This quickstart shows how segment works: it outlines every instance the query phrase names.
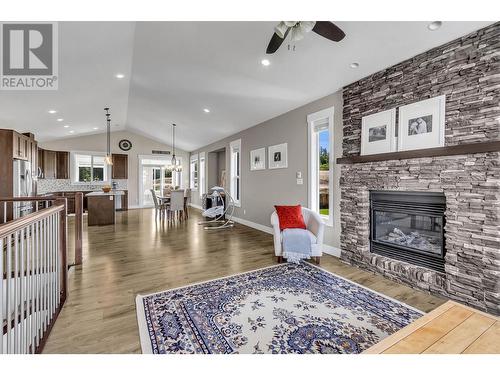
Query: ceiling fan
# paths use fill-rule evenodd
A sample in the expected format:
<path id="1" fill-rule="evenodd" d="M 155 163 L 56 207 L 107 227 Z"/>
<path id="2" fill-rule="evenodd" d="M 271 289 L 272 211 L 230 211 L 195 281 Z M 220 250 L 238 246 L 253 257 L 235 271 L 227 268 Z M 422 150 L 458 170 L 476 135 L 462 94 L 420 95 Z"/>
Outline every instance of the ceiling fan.
<path id="1" fill-rule="evenodd" d="M 312 31 L 332 41 L 339 42 L 345 37 L 345 33 L 338 27 L 330 21 L 282 21 L 275 27 L 275 31 L 270 41 L 266 51 L 267 54 L 271 54 L 277 51 L 285 39 L 290 33 L 290 40 L 293 42 L 303 39 L 306 33 Z"/>

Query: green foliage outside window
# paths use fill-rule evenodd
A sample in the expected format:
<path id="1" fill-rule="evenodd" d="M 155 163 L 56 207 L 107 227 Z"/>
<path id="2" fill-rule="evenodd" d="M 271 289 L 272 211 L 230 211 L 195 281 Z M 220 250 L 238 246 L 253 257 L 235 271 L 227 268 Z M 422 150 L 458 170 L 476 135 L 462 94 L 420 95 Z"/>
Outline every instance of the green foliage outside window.
<path id="1" fill-rule="evenodd" d="M 329 170 L 329 153 L 327 149 L 322 147 L 320 149 L 320 170 L 325 171 L 325 170 Z"/>

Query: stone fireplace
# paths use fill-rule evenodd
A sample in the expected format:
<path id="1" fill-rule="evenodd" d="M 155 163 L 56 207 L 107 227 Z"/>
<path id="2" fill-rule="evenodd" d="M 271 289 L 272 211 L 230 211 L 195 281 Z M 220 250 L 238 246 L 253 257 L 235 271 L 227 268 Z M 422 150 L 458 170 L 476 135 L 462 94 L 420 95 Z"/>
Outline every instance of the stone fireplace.
<path id="1" fill-rule="evenodd" d="M 370 251 L 381 255 L 438 271 L 444 272 L 445 241 L 444 237 L 445 209 L 445 196 L 441 193 L 415 192 L 387 191 L 370 191 Z"/>
<path id="2" fill-rule="evenodd" d="M 386 277 L 438 295 L 453 299 L 496 315 L 500 315 L 500 151 L 482 151 L 471 153 L 406 158 L 402 157 L 380 161 L 342 163 L 340 181 L 341 259 L 345 262 L 382 274 Z M 456 146 L 500 140 L 500 65 L 498 61 L 498 36 L 500 32 L 500 22 L 438 47 L 346 86 L 343 91 L 343 158 L 360 156 L 361 117 L 439 95 L 446 95 L 445 130 L 445 146 Z M 380 228 L 372 228 L 373 198 L 383 198 L 387 192 L 437 196 L 443 212 L 433 220 L 425 215 L 404 214 L 399 211 L 401 200 L 392 203 L 395 211 L 381 210 L 384 206 L 376 203 L 375 222 L 379 220 Z M 422 245 L 426 250 L 425 262 L 414 260 Z M 434 237 L 441 232 L 442 239 L 424 237 Z"/>

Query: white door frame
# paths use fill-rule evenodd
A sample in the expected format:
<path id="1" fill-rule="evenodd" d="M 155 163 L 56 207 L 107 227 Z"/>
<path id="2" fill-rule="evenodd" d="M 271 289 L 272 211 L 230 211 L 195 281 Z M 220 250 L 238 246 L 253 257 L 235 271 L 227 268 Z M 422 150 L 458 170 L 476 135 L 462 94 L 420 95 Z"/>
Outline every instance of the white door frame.
<path id="1" fill-rule="evenodd" d="M 158 160 L 160 162 L 157 164 L 148 164 L 147 167 L 154 167 L 165 168 L 167 164 L 170 164 L 170 155 L 138 155 L 138 180 L 139 204 L 139 208 L 152 207 L 152 205 L 144 205 L 144 192 L 143 169 L 142 159 Z M 182 166 L 182 161 L 178 158 L 180 161 Z M 163 178 L 160 179 L 163 181 Z"/>

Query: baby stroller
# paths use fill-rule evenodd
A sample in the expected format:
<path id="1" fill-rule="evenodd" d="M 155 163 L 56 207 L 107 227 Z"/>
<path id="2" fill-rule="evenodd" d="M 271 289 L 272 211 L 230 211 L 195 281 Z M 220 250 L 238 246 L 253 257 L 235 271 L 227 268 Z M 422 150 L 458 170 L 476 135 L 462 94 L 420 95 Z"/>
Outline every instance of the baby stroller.
<path id="1" fill-rule="evenodd" d="M 218 186 L 215 186 L 210 189 L 212 193 L 204 195 L 202 204 L 204 209 L 202 213 L 203 216 L 212 220 L 199 222 L 199 226 L 205 224 L 204 230 L 212 230 L 233 227 L 234 223 L 232 219 L 234 211 L 234 201 L 230 194 L 223 188 Z M 207 208 L 207 201 L 210 201 L 210 207 Z"/>

